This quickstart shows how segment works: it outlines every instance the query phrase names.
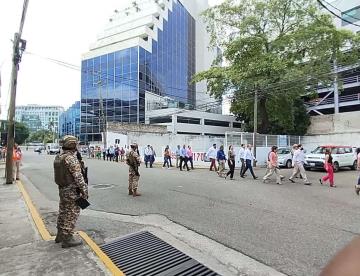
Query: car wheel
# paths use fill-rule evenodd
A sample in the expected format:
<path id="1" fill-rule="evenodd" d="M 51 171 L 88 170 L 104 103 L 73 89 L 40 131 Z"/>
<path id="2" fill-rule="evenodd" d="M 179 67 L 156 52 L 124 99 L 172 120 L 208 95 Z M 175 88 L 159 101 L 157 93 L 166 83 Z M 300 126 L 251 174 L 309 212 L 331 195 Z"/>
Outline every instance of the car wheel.
<path id="1" fill-rule="evenodd" d="M 339 163 L 338 162 L 334 162 L 333 166 L 334 168 L 334 172 L 338 172 L 340 168 Z"/>
<path id="2" fill-rule="evenodd" d="M 290 169 L 292 166 L 292 161 L 291 160 L 287 160 L 286 164 L 286 168 Z"/>
<path id="3" fill-rule="evenodd" d="M 357 169 L 357 160 L 355 160 L 353 164 L 354 165 L 350 167 L 352 168 L 350 169 L 355 170 Z"/>

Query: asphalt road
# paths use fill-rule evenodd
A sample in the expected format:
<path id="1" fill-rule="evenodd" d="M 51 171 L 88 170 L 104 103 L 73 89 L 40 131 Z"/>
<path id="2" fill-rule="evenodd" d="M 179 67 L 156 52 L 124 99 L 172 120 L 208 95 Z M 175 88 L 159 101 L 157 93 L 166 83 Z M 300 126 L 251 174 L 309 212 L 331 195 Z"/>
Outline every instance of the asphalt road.
<path id="1" fill-rule="evenodd" d="M 174 169 L 169 170 L 158 168 L 148 169 L 141 167 L 140 191 L 144 195 L 135 199 L 127 195 L 127 165 L 97 160 L 86 160 L 89 169 L 91 209 L 114 213 L 135 215 L 148 214 L 163 214 L 171 220 L 247 255 L 288 275 L 317 275 L 321 269 L 334 254 L 360 232 L 360 198 L 355 195 L 354 186 L 358 173 L 354 171 L 341 171 L 335 175 L 336 189 L 320 185 L 318 181 L 323 172 L 309 172 L 309 179 L 313 182 L 313 186 L 304 186 L 300 180 L 295 184 L 285 181 L 283 186 L 276 185 L 274 179 L 269 183 L 265 184 L 260 181 L 253 181 L 249 176 L 245 179 L 240 179 L 238 170 L 234 181 L 221 179 L 213 172 L 203 169 L 187 172 Z M 22 171 L 44 196 L 51 201 L 58 201 L 56 185 L 53 180 L 52 160 L 54 156 L 39 155 L 25 151 Z M 105 237 L 119 235 L 120 230 L 111 223 L 102 222 L 90 226 L 88 221 L 86 226 Z M 265 172 L 262 168 L 255 171 L 261 178 Z M 282 174 L 289 177 L 292 171 L 283 169 Z"/>

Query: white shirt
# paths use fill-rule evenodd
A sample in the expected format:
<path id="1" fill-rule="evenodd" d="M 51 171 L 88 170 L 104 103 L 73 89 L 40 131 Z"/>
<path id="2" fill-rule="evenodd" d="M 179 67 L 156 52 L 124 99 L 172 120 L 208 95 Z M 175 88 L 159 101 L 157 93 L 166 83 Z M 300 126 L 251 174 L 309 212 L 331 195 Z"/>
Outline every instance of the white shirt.
<path id="1" fill-rule="evenodd" d="M 245 148 L 244 155 L 244 159 L 247 160 L 255 160 L 254 156 L 252 152 L 252 151 L 247 148 L 246 150 Z"/>
<path id="2" fill-rule="evenodd" d="M 208 158 L 216 159 L 217 157 L 217 149 L 213 147 L 210 147 L 206 155 Z"/>
<path id="3" fill-rule="evenodd" d="M 150 147 L 146 147 L 144 151 L 144 155 L 153 155 L 153 152 Z"/>
<path id="4" fill-rule="evenodd" d="M 305 155 L 303 151 L 299 149 L 294 152 L 293 161 L 293 166 L 296 162 L 298 164 L 302 164 L 306 163 L 305 159 Z"/>
<path id="5" fill-rule="evenodd" d="M 239 157 L 240 159 L 244 159 L 245 151 L 245 150 L 242 146 L 239 151 Z"/>

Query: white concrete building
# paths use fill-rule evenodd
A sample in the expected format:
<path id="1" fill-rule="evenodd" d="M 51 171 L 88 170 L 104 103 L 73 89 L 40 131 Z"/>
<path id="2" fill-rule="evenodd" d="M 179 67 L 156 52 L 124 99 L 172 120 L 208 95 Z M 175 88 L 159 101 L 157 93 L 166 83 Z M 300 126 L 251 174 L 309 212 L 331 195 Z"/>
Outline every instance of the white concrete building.
<path id="1" fill-rule="evenodd" d="M 59 129 L 59 121 L 60 115 L 64 112 L 64 108 L 60 106 L 45 106 L 33 104 L 29 104 L 31 105 L 16 106 L 15 113 L 15 121 L 24 123 L 28 126 L 31 131 L 37 131 L 43 129 L 47 129 L 47 130 L 51 128 L 51 122 L 53 122 L 53 131 L 58 133 Z"/>
<path id="2" fill-rule="evenodd" d="M 176 134 L 197 135 L 201 135 L 217 137 L 225 137 L 225 132 L 238 131 L 242 131 L 242 124 L 236 120 L 234 116 L 223 115 L 193 110 L 186 110 L 175 108 L 168 108 L 166 109 L 161 109 L 152 111 L 146 113 L 146 123 L 167 126 L 167 131 Z"/>

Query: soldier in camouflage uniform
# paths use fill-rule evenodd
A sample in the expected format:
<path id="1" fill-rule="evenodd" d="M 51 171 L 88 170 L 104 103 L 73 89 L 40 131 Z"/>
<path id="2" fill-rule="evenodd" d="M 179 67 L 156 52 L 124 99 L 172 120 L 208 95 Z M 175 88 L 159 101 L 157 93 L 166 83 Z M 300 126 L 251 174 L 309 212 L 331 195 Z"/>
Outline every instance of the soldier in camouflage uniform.
<path id="1" fill-rule="evenodd" d="M 54 166 L 55 182 L 57 183 L 59 190 L 59 195 L 60 199 L 59 206 L 59 213 L 57 223 L 58 232 L 55 241 L 57 243 L 62 242 L 62 247 L 65 248 L 79 245 L 82 243 L 81 239 L 73 237 L 75 225 L 80 213 L 80 208 L 77 204 L 76 201 L 79 197 L 88 198 L 88 189 L 81 170 L 81 165 L 77 157 L 77 138 L 73 136 L 65 136 L 62 141 L 62 146 L 63 152 L 55 157 Z"/>
<path id="2" fill-rule="evenodd" d="M 139 166 L 141 161 L 138 152 L 137 148 L 137 144 L 133 143 L 135 144 L 131 144 L 131 149 L 126 156 L 126 161 L 129 166 L 129 188 L 128 186 L 129 191 L 129 195 L 133 195 L 133 197 L 139 196 L 142 195 L 137 192 L 140 175 L 138 171 Z"/>

